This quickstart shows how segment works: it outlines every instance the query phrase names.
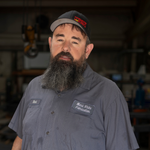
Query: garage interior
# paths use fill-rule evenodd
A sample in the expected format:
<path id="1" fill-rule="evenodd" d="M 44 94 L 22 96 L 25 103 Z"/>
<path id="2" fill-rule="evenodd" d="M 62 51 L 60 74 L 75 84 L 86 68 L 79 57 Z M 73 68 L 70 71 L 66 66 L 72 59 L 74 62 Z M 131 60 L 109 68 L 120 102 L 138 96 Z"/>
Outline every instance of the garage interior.
<path id="1" fill-rule="evenodd" d="M 0 0 L 0 147 L 3 147 L 9 150 L 16 135 L 13 131 L 10 130 L 7 126 L 29 82 L 35 77 L 42 74 L 49 64 L 50 56 L 48 42 L 48 37 L 52 35 L 49 26 L 58 16 L 67 11 L 76 10 L 82 13 L 89 18 L 91 27 L 91 42 L 95 44 L 94 49 L 87 61 L 93 70 L 106 77 L 114 81 L 122 91 L 128 103 L 132 124 L 141 150 L 146 150 L 150 149 L 150 1 L 148 0 L 75 0 L 4 0 Z M 139 95 L 136 93 L 140 90 L 144 92 L 144 96 Z M 35 39 L 31 39 L 33 35 Z M 135 102 L 140 101 L 140 104 Z"/>

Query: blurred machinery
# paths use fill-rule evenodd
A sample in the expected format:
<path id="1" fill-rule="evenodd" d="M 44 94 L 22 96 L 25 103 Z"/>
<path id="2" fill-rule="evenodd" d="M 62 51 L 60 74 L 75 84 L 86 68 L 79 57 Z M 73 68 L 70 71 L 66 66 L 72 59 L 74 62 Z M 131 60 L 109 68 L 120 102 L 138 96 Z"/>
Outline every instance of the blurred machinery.
<path id="1" fill-rule="evenodd" d="M 29 9 L 28 11 L 29 4 L 29 0 L 23 0 L 23 19 L 22 32 L 22 36 L 24 43 L 24 51 L 25 55 L 31 58 L 32 58 L 36 57 L 38 53 L 38 48 L 37 50 L 36 44 L 37 40 L 41 39 L 39 37 L 39 27 L 38 23 L 35 23 L 35 25 L 29 25 L 28 22 L 28 17 Z M 36 16 L 36 12 L 37 12 L 36 8 L 37 0 L 35 0 L 35 8 L 34 6 L 35 12 L 35 18 Z M 40 4 L 40 8 L 41 6 L 41 0 L 39 0 Z"/>
<path id="2" fill-rule="evenodd" d="M 36 46 L 36 42 L 39 38 L 39 34 L 38 33 L 39 29 L 37 24 L 34 26 L 26 25 L 22 25 L 22 36 L 24 43 L 24 51 L 25 55 L 32 58 L 32 57 L 36 57 L 38 53 L 38 50 Z"/>

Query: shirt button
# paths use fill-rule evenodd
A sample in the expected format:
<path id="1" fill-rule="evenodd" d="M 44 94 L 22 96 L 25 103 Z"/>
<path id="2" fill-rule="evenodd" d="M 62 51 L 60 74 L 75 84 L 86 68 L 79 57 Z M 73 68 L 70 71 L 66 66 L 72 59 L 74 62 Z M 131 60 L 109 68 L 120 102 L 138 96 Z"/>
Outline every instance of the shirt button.
<path id="1" fill-rule="evenodd" d="M 52 111 L 51 114 L 54 114 L 54 111 Z"/>
<path id="2" fill-rule="evenodd" d="M 61 97 L 61 94 L 58 94 L 58 97 Z"/>
<path id="3" fill-rule="evenodd" d="M 47 131 L 46 134 L 49 135 L 49 131 Z"/>

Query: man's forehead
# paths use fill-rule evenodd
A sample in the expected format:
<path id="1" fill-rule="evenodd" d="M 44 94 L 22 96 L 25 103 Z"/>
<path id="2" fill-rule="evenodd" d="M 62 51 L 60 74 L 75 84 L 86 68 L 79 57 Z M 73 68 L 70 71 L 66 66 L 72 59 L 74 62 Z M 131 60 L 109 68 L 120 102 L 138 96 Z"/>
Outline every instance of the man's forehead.
<path id="1" fill-rule="evenodd" d="M 64 28 L 68 28 L 69 29 L 70 28 L 73 32 L 75 30 L 79 32 L 81 32 L 75 28 L 73 28 L 73 24 L 62 24 L 60 25 L 55 29 L 53 33 L 58 30 L 63 30 Z"/>
<path id="2" fill-rule="evenodd" d="M 64 33 L 65 35 L 64 28 L 68 28 L 68 31 L 70 29 L 75 33 L 80 34 L 84 39 L 86 36 L 87 35 L 84 36 L 81 31 L 81 30 L 83 30 L 78 27 L 72 24 L 67 24 L 69 23 L 65 24 L 62 24 L 60 25 L 54 30 L 53 35 L 55 35 L 59 33 L 62 34 L 60 32 Z"/>

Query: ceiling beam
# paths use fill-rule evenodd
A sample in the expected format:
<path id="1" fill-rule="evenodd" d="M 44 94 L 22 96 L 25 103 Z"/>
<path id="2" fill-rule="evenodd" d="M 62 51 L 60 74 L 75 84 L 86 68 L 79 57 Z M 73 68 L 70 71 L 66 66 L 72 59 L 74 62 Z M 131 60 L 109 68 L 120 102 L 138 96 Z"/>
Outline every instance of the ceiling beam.
<path id="1" fill-rule="evenodd" d="M 150 8 L 150 0 L 146 0 L 144 1 L 145 3 L 144 8 L 143 6 L 141 11 L 140 9 L 140 14 L 134 25 L 127 31 L 127 36 L 126 41 L 128 42 L 132 40 L 140 35 L 150 29 L 150 10 L 149 12 Z"/>
<path id="2" fill-rule="evenodd" d="M 47 0 L 43 0 L 45 1 L 41 1 L 41 6 L 44 7 L 71 7 L 69 6 L 74 7 L 84 7 L 82 6 L 87 7 L 133 7 L 137 6 L 137 1 L 135 0 L 114 0 L 112 1 L 113 0 L 108 0 L 102 1 L 104 0 L 99 1 L 95 0 L 91 1 L 93 0 L 79 0 L 73 1 L 65 0 L 61 1 L 63 0 L 53 0 L 49 1 Z M 23 0 L 22 1 L 16 0 L 6 0 L 4 1 L 0 1 L 0 7 L 21 7 L 25 4 L 23 4 Z M 31 0 L 30 1 L 28 0 L 28 6 L 31 7 L 35 7 L 35 1 Z M 36 4 L 37 6 L 40 5 L 40 1 L 37 1 Z"/>

